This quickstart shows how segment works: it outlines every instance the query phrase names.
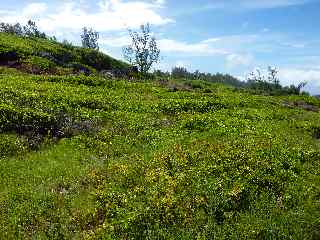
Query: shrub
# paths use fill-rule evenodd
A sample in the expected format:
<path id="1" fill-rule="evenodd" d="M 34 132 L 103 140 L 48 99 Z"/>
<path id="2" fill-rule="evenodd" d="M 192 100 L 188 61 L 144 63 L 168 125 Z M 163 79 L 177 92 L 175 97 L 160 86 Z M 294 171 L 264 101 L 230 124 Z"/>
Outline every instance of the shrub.
<path id="1" fill-rule="evenodd" d="M 131 45 L 123 48 L 123 54 L 126 60 L 130 62 L 130 64 L 137 66 L 139 70 L 142 74 L 147 74 L 148 72 L 155 63 L 159 62 L 160 58 L 160 50 L 157 45 L 156 39 L 151 36 L 150 30 L 150 26 L 151 25 L 147 24 L 140 27 L 141 33 L 135 31 L 129 30 L 129 34 L 132 41 Z"/>
<path id="2" fill-rule="evenodd" d="M 73 46 L 73 43 L 68 41 L 68 40 L 65 39 L 61 44 L 63 47 L 69 50 L 74 50 L 75 46 Z"/>
<path id="3" fill-rule="evenodd" d="M 34 73 L 41 72 L 47 72 L 53 70 L 56 66 L 56 64 L 49 60 L 48 59 L 36 56 L 31 56 L 24 60 L 24 62 L 27 67 L 27 69 Z"/>
<path id="4" fill-rule="evenodd" d="M 21 138 L 20 138 L 13 134 L 0 134 L 0 158 L 3 157 L 8 157 L 14 155 L 25 152 L 27 149 L 27 145 L 25 141 Z"/>
<path id="5" fill-rule="evenodd" d="M 89 66 L 94 68 L 99 71 L 104 70 L 119 69 L 123 70 L 127 70 L 129 67 L 129 65 L 123 62 L 114 59 L 107 55 L 95 50 L 82 48 L 76 48 L 75 52 L 79 59 L 77 60 L 81 63 Z"/>

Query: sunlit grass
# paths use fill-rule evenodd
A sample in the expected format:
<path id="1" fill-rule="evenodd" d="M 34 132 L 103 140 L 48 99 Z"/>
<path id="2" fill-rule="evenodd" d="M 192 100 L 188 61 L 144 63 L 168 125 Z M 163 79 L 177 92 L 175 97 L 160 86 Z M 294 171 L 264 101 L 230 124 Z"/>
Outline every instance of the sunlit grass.
<path id="1" fill-rule="evenodd" d="M 196 87 L 186 90 L 171 91 L 169 87 L 160 85 L 156 82 L 132 82 L 116 80 L 105 80 L 98 77 L 74 76 L 40 76 L 13 74 L 4 70 L 0 76 L 0 123 L 3 131 L 0 135 L 1 146 L 0 165 L 0 239 L 56 239 L 71 238 L 86 239 L 285 239 L 319 239 L 320 191 L 320 142 L 315 132 L 320 126 L 319 112 L 307 111 L 298 105 L 292 107 L 283 103 L 299 101 L 318 107 L 320 101 L 310 97 L 278 97 L 256 96 L 234 90 L 225 86 L 200 82 Z M 53 131 L 62 131 L 70 134 L 58 134 Z"/>

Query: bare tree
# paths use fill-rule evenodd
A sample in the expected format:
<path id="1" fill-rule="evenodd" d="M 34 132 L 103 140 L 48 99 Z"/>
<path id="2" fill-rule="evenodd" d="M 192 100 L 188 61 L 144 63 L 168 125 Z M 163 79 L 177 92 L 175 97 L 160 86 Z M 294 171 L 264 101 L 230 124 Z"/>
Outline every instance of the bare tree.
<path id="1" fill-rule="evenodd" d="M 278 77 L 279 72 L 276 67 L 272 68 L 270 65 L 268 68 L 268 78 L 269 82 L 276 85 L 276 86 L 280 86 L 280 81 Z"/>
<path id="2" fill-rule="evenodd" d="M 83 32 L 81 36 L 82 41 L 82 45 L 85 49 L 86 48 L 92 49 L 99 50 L 98 40 L 99 38 L 99 33 L 91 28 L 89 29 L 85 27 L 83 28 Z"/>
<path id="3" fill-rule="evenodd" d="M 280 82 L 278 76 L 279 72 L 277 69 L 277 68 L 269 66 L 267 70 L 267 77 L 266 75 L 262 73 L 260 69 L 256 69 L 255 72 L 251 72 L 247 77 L 248 82 L 263 83 L 268 83 L 273 84 L 276 86 L 280 86 Z"/>
<path id="4" fill-rule="evenodd" d="M 151 35 L 150 30 L 150 26 L 151 25 L 147 24 L 140 27 L 141 32 L 133 31 L 129 29 L 129 34 L 131 38 L 131 45 L 127 46 L 123 48 L 123 52 L 124 58 L 132 64 L 137 66 L 139 71 L 143 74 L 146 74 L 151 68 L 153 64 L 159 62 L 160 56 L 160 49 L 159 49 L 155 38 Z"/>
<path id="5" fill-rule="evenodd" d="M 261 83 L 265 81 L 265 76 L 262 74 L 260 69 L 256 69 L 254 73 L 254 71 L 248 74 L 247 79 L 248 82 L 257 83 Z"/>

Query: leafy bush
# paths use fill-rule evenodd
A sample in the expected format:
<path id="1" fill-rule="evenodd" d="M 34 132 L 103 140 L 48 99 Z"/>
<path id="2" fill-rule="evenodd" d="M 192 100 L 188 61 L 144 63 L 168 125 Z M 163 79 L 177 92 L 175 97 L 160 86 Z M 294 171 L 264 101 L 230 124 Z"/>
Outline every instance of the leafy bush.
<path id="1" fill-rule="evenodd" d="M 24 153 L 28 148 L 27 144 L 24 139 L 21 138 L 13 134 L 0 134 L 0 158 L 5 157 L 9 157 L 14 155 L 18 155 Z"/>
<path id="2" fill-rule="evenodd" d="M 140 73 L 143 75 L 148 73 L 152 66 L 160 60 L 160 50 L 157 43 L 155 37 L 151 35 L 150 28 L 150 23 L 140 26 L 140 32 L 129 30 L 129 34 L 131 39 L 131 44 L 123 48 L 123 54 L 125 59 L 131 64 L 137 67 Z"/>
<path id="3" fill-rule="evenodd" d="M 56 66 L 57 65 L 53 62 L 45 58 L 36 56 L 30 56 L 29 58 L 24 61 L 24 62 L 27 66 L 31 68 L 31 70 L 35 68 L 36 68 L 41 72 L 47 72 L 54 69 Z"/>
<path id="4" fill-rule="evenodd" d="M 77 48 L 75 51 L 76 55 L 79 56 L 79 60 L 77 60 L 81 63 L 92 67 L 99 71 L 102 70 L 118 69 L 122 69 L 126 70 L 128 67 L 128 65 L 120 61 L 118 61 L 102 53 L 95 50 L 82 48 Z"/>
<path id="5" fill-rule="evenodd" d="M 263 75 L 259 69 L 258 69 L 254 72 L 250 73 L 247 80 L 247 84 L 249 89 L 253 89 L 256 93 L 260 94 L 277 95 L 299 95 L 301 94 L 304 95 L 308 93 L 302 92 L 302 90 L 307 84 L 307 82 L 303 82 L 301 83 L 297 86 L 292 85 L 289 87 L 284 87 L 280 85 L 280 81 L 278 78 L 278 72 L 276 69 L 269 67 L 268 70 L 268 75 L 267 77 Z"/>
<path id="6" fill-rule="evenodd" d="M 62 44 L 63 48 L 69 49 L 70 50 L 74 50 L 75 48 L 75 47 L 72 42 L 69 42 L 69 41 L 65 39 L 66 40 L 63 40 L 61 44 Z"/>
<path id="7" fill-rule="evenodd" d="M 242 87 L 246 85 L 245 82 L 243 82 L 236 78 L 228 74 L 217 73 L 215 74 L 207 73 L 203 73 L 197 70 L 198 71 L 193 72 L 193 73 L 188 71 L 185 67 L 175 67 L 171 69 L 171 74 L 167 73 L 161 73 L 160 75 L 170 77 L 170 76 L 175 79 L 196 80 L 200 80 L 213 83 L 222 83 L 236 87 Z M 157 73 L 159 76 L 159 72 Z"/>

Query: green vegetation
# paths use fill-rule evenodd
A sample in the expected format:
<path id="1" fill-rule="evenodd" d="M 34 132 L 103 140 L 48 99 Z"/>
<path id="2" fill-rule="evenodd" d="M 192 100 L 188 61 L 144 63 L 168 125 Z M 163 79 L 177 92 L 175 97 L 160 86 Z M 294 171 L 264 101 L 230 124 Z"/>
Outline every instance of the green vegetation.
<path id="1" fill-rule="evenodd" d="M 242 81 L 228 74 L 224 74 L 218 73 L 214 74 L 208 73 L 203 73 L 198 70 L 194 72 L 189 72 L 186 68 L 182 67 L 174 67 L 170 73 L 157 70 L 154 74 L 159 77 L 164 78 L 168 78 L 170 77 L 178 79 L 195 80 L 201 80 L 210 82 L 215 83 L 221 83 L 235 87 L 257 95 L 274 95 L 278 96 L 283 95 L 310 95 L 306 92 L 302 92 L 303 88 L 307 85 L 307 82 L 302 82 L 296 86 L 295 85 L 285 86 L 280 85 L 280 80 L 278 76 L 279 71 L 275 68 L 269 66 L 267 70 L 267 74 L 265 75 L 258 69 L 254 72 L 250 73 L 247 77 L 247 81 Z"/>
<path id="2" fill-rule="evenodd" d="M 21 68 L 25 71 L 31 73 L 38 73 L 42 74 L 44 70 L 48 73 L 57 74 L 58 70 L 53 67 L 56 66 L 66 69 L 75 70 L 79 72 L 75 66 L 84 66 L 84 68 L 80 68 L 86 73 L 88 72 L 86 65 L 98 71 L 107 70 L 116 70 L 124 72 L 128 72 L 129 65 L 102 53 L 92 49 L 88 49 L 77 47 L 64 43 L 59 43 L 55 41 L 50 41 L 46 39 L 21 37 L 12 34 L 0 33 L 0 65 L 12 65 L 17 68 Z M 27 63 L 27 67 L 23 66 L 23 63 Z"/>
<path id="3" fill-rule="evenodd" d="M 115 67 L 127 65 L 96 51 L 69 46 L 42 39 L 23 38 L 1 33 L 0 38 L 0 56 L 17 57 L 21 63 L 42 68 L 37 74 L 31 74 L 23 68 L 2 66 L 0 72 L 0 239 L 320 239 L 320 100 L 309 96 L 263 96 L 229 86 L 200 80 L 175 80 L 158 78 L 146 81 L 129 81 L 125 79 L 106 79 L 95 74 L 63 75 L 68 73 L 68 64 L 81 64 L 98 72 L 108 66 Z M 56 62 L 38 52 L 46 52 L 63 63 Z M 52 68 L 60 68 L 59 74 L 53 75 Z"/>
<path id="4" fill-rule="evenodd" d="M 129 34 L 131 39 L 131 44 L 123 48 L 123 52 L 124 58 L 138 69 L 141 74 L 146 75 L 148 74 L 151 68 L 154 64 L 159 62 L 160 58 L 160 50 L 158 46 L 157 42 L 155 38 L 152 34 L 150 28 L 150 24 L 140 25 L 140 32 L 129 30 Z"/>

